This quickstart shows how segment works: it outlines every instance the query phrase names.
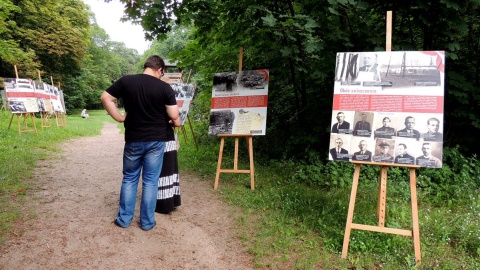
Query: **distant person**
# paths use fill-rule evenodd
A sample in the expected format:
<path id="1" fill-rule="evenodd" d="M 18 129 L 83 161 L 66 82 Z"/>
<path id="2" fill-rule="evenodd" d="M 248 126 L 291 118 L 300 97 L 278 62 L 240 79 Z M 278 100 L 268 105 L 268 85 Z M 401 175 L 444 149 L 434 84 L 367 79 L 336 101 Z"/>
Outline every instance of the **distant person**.
<path id="1" fill-rule="evenodd" d="M 394 163 L 403 164 L 412 164 L 412 166 L 415 162 L 415 158 L 407 153 L 407 148 L 406 144 L 402 143 L 399 143 L 397 147 L 397 155 L 395 158 Z"/>
<path id="2" fill-rule="evenodd" d="M 392 163 L 394 160 L 393 156 L 392 156 L 389 154 L 390 146 L 387 142 L 388 141 L 382 141 L 379 145 L 380 150 L 377 155 L 376 154 L 373 158 L 373 161 L 377 162 Z"/>
<path id="3" fill-rule="evenodd" d="M 369 137 L 370 137 L 371 133 L 371 125 L 367 120 L 367 115 L 366 113 L 362 113 L 361 118 L 362 116 L 362 120 L 358 121 L 355 125 L 353 133 L 354 136 Z"/>
<path id="4" fill-rule="evenodd" d="M 405 127 L 405 128 L 397 132 L 397 136 L 399 137 L 412 138 L 417 140 L 417 142 L 420 138 L 420 133 L 419 131 L 414 129 L 415 123 L 415 118 L 411 116 L 409 116 L 405 118 L 405 123 L 404 121 Z"/>
<path id="5" fill-rule="evenodd" d="M 346 121 L 345 120 L 345 116 L 343 112 L 338 112 L 336 118 L 338 122 L 333 125 L 332 128 L 332 132 L 330 133 L 334 133 L 349 134 L 350 132 L 350 123 Z"/>
<path id="6" fill-rule="evenodd" d="M 165 69 L 165 63 L 161 57 L 155 55 L 147 58 L 144 64 L 144 74 L 126 75 L 117 80 L 102 93 L 101 100 L 103 105 L 111 117 L 118 122 L 124 122 L 125 132 L 125 143 L 123 157 L 123 178 L 120 192 L 119 209 L 114 222 L 118 227 L 127 228 L 133 220 L 137 196 L 137 191 L 140 175 L 142 175 L 142 190 L 139 220 L 140 228 L 145 231 L 151 230 L 156 224 L 154 215 L 157 201 L 158 183 L 163 161 L 166 142 L 175 138 L 172 126 L 180 126 L 179 111 L 173 90 L 169 84 L 160 80 Z M 123 101 L 126 114 L 120 114 L 115 102 L 121 97 Z"/>
<path id="7" fill-rule="evenodd" d="M 442 161 L 436 157 L 431 154 L 432 148 L 431 144 L 429 143 L 423 143 L 422 148 L 423 155 L 416 158 L 416 165 L 423 167 L 437 168 L 441 168 L 442 166 Z"/>
<path id="8" fill-rule="evenodd" d="M 330 148 L 330 153 L 333 159 L 334 160 L 338 160 L 349 161 L 349 157 L 348 150 L 347 150 L 342 147 L 343 145 L 343 141 L 341 138 L 337 138 L 336 140 L 335 138 L 335 147 L 331 149 Z"/>
<path id="9" fill-rule="evenodd" d="M 434 118 L 429 118 L 427 121 L 427 127 L 428 131 L 427 132 L 423 134 L 423 140 L 426 141 L 435 141 L 439 142 L 443 141 L 443 134 L 439 132 L 438 133 L 440 122 L 440 120 L 436 118 L 432 117 Z"/>
<path id="10" fill-rule="evenodd" d="M 372 152 L 368 150 L 367 149 L 367 143 L 365 140 L 361 140 L 363 141 L 360 141 L 358 146 L 360 150 L 360 151 L 354 153 L 352 157 L 352 160 L 361 161 L 371 161 L 372 157 Z"/>
<path id="11" fill-rule="evenodd" d="M 390 125 L 391 121 L 389 117 L 384 117 L 382 121 L 382 127 L 379 128 L 375 130 L 374 134 L 374 138 L 380 138 L 391 139 L 396 133 L 394 128 L 390 127 Z"/>
<path id="12" fill-rule="evenodd" d="M 88 114 L 86 109 L 83 109 L 81 113 L 81 117 L 84 118 L 88 119 L 89 118 L 89 114 Z"/>

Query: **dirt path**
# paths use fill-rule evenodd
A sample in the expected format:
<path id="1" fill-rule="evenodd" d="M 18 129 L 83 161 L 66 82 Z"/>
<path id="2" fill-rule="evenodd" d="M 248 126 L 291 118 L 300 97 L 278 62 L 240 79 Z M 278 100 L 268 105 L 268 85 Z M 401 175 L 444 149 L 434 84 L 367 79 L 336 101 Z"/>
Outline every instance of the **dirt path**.
<path id="1" fill-rule="evenodd" d="M 136 215 L 130 227 L 125 229 L 120 228 L 112 223 L 118 208 L 118 202 L 121 179 L 123 138 L 115 124 L 105 123 L 101 136 L 81 138 L 65 142 L 62 146 L 63 152 L 41 163 L 35 173 L 36 189 L 31 196 L 37 197 L 27 207 L 26 211 L 36 211 L 36 216 L 26 222 L 13 228 L 12 233 L 13 237 L 0 247 L 0 269 L 252 269 L 250 258 L 245 249 L 233 235 L 232 222 L 233 209 L 220 201 L 212 190 L 212 183 L 200 180 L 191 175 L 180 174 L 182 206 L 170 215 L 163 215 L 156 213 L 157 226 L 150 231 L 144 232 L 138 227 L 138 200 Z"/>

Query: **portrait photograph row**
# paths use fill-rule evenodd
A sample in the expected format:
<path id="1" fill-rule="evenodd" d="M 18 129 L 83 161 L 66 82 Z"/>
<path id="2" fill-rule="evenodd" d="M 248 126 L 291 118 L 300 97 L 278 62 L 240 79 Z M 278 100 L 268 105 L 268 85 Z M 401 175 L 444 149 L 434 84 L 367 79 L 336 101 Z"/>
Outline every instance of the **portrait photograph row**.
<path id="1" fill-rule="evenodd" d="M 441 142 L 417 141 L 398 137 L 395 139 L 387 139 L 381 138 L 373 139 L 357 137 L 353 137 L 345 134 L 331 134 L 329 156 L 329 160 L 340 161 L 359 161 L 366 162 L 393 163 L 401 165 L 417 165 L 421 167 L 438 168 L 442 167 L 443 146 Z"/>
<path id="2" fill-rule="evenodd" d="M 418 141 L 422 141 L 443 142 L 443 114 L 423 113 L 408 113 L 386 112 L 350 111 L 338 111 L 334 110 L 332 114 L 331 129 L 331 134 L 344 134 L 356 137 L 362 137 L 376 139 L 388 139 L 403 138 Z"/>

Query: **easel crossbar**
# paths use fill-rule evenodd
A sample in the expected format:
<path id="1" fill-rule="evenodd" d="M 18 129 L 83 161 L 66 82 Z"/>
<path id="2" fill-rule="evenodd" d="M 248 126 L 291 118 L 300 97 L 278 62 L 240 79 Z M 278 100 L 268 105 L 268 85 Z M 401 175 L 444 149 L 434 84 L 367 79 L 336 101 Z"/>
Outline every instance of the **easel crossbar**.
<path id="1" fill-rule="evenodd" d="M 412 237 L 414 233 L 410 230 L 391 228 L 390 228 L 375 226 L 360 224 L 352 223 L 351 225 L 351 229 L 354 229 L 363 230 L 376 232 L 393 234 L 400 235 L 401 235 Z"/>
<path id="2" fill-rule="evenodd" d="M 226 173 L 249 173 L 252 171 L 250 170 L 242 170 L 226 169 L 220 169 L 219 172 Z"/>

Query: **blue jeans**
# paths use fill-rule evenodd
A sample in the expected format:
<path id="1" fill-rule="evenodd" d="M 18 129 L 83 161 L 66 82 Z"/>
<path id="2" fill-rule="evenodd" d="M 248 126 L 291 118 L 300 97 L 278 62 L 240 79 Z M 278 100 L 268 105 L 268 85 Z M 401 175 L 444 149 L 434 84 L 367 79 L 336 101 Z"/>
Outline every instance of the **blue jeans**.
<path id="1" fill-rule="evenodd" d="M 120 195 L 119 211 L 115 222 L 121 227 L 128 227 L 133 218 L 136 201 L 138 184 L 141 171 L 142 173 L 142 195 L 140 209 L 140 225 L 143 230 L 149 230 L 156 225 L 154 214 L 156 205 L 156 201 L 158 190 L 158 181 L 160 174 L 163 161 L 163 156 L 166 143 L 161 141 L 149 141 L 145 142 L 125 142 L 123 161 L 123 178 Z"/>

